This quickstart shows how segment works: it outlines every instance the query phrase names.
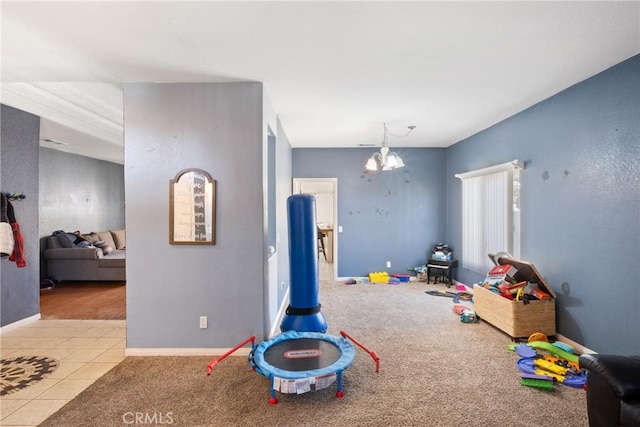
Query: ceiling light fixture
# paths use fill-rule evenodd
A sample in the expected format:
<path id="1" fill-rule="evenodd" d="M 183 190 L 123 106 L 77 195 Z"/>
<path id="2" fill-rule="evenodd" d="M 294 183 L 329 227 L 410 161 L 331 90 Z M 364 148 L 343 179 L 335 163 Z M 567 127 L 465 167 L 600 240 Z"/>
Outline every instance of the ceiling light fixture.
<path id="1" fill-rule="evenodd" d="M 415 128 L 417 126 L 408 126 L 409 130 L 405 135 L 395 135 L 390 133 L 385 123 L 383 123 L 384 129 L 382 146 L 379 153 L 374 153 L 368 160 L 365 166 L 366 169 L 370 171 L 374 171 L 378 170 L 378 162 L 382 170 L 385 171 L 400 168 L 405 166 L 405 164 L 397 153 L 391 152 L 387 144 L 388 136 L 389 135 L 396 137 L 405 137 L 411 133 Z"/>

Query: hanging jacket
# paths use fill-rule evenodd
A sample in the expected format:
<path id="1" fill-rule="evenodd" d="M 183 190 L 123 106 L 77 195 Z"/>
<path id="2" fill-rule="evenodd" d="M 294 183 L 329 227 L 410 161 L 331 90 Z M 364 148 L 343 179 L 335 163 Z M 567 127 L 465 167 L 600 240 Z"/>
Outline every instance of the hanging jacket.
<path id="1" fill-rule="evenodd" d="M 14 242 L 13 231 L 8 218 L 7 211 L 9 203 L 4 193 L 0 193 L 0 257 L 4 258 L 13 254 L 14 246 Z"/>
<path id="2" fill-rule="evenodd" d="M 7 216 L 12 230 L 14 242 L 14 246 L 13 251 L 8 260 L 15 262 L 18 268 L 26 267 L 26 263 L 24 245 L 24 240 L 20 230 L 20 227 L 16 220 L 13 207 L 10 201 L 7 200 Z"/>

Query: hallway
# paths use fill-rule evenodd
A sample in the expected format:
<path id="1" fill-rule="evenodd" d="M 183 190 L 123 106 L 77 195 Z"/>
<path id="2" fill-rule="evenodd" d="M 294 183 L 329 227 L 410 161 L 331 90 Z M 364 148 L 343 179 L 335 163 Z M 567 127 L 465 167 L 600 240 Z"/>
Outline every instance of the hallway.
<path id="1" fill-rule="evenodd" d="M 318 264 L 319 280 L 322 281 L 334 281 L 334 264 L 325 261 L 323 257 L 320 257 Z"/>

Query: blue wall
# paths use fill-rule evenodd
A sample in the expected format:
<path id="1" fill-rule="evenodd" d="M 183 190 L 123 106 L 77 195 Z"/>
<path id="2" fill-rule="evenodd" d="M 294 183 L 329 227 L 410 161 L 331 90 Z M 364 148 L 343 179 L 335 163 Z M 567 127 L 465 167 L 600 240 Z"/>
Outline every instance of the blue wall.
<path id="1" fill-rule="evenodd" d="M 116 230 L 125 228 L 124 166 L 119 164 L 68 153 L 48 148 L 41 147 L 39 160 L 40 194 L 39 214 L 41 249 L 44 250 L 44 238 L 57 230 L 74 231 L 78 230 L 84 233 L 95 231 Z M 42 277 L 46 276 L 46 263 L 42 259 L 41 263 Z"/>
<path id="2" fill-rule="evenodd" d="M 263 169 L 263 159 L 266 155 L 266 126 L 277 132 L 279 128 L 276 118 L 265 118 L 263 85 L 259 83 L 211 83 L 159 84 L 133 83 L 125 85 L 124 95 L 125 117 L 125 174 L 127 241 L 127 348 L 229 348 L 253 334 L 261 341 L 270 325 L 265 325 L 268 295 L 272 292 L 277 300 L 277 289 L 268 289 L 265 280 L 266 248 L 266 173 Z M 169 213 L 169 180 L 184 168 L 200 168 L 210 173 L 217 182 L 216 245 L 170 245 L 168 235 Z M 282 174 L 277 174 L 277 189 L 281 188 L 280 180 L 291 183 L 285 167 Z M 208 329 L 199 329 L 199 316 L 208 316 Z M 286 147 L 279 147 L 278 152 L 286 158 Z M 278 140 L 278 144 L 287 144 L 286 137 Z"/>
<path id="3" fill-rule="evenodd" d="M 3 105 L 0 108 L 1 113 L 0 160 L 0 192 L 22 192 L 27 198 L 12 203 L 17 221 L 20 227 L 24 242 L 26 266 L 18 268 L 16 264 L 4 258 L 0 261 L 0 326 L 4 326 L 39 313 L 40 262 L 38 236 L 38 212 L 39 192 L 38 173 L 40 120 L 37 116 Z"/>
<path id="4" fill-rule="evenodd" d="M 378 148 L 302 149 L 293 148 L 293 177 L 298 178 L 338 178 L 338 212 L 337 225 L 343 226 L 343 232 L 334 234 L 338 239 L 338 277 L 364 276 L 373 271 L 406 272 L 406 268 L 423 265 L 432 245 L 445 239 L 446 174 L 445 149 L 407 148 L 393 148 L 405 163 L 406 167 L 391 171 L 364 172 L 364 166 L 369 156 Z M 392 268 L 386 269 L 386 261 L 391 261 Z"/>
<path id="5" fill-rule="evenodd" d="M 454 174 L 505 162 L 516 158 L 526 161 L 521 181 L 522 258 L 536 265 L 557 294 L 557 324 L 559 333 L 598 352 L 640 353 L 640 56 L 636 56 L 449 148 L 447 154 L 447 241 L 455 247 L 461 245 L 461 184 Z M 483 279 L 478 275 L 460 268 L 459 278 L 467 284 Z"/>

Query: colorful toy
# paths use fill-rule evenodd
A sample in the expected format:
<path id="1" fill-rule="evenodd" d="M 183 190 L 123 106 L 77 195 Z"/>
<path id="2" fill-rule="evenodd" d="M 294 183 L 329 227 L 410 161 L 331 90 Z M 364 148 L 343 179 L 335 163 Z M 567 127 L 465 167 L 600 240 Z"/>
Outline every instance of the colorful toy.
<path id="1" fill-rule="evenodd" d="M 542 389 L 546 391 L 552 391 L 553 389 L 554 378 L 549 376 L 524 373 L 521 373 L 521 384 L 527 386 Z"/>
<path id="2" fill-rule="evenodd" d="M 546 335 L 540 332 L 536 332 L 532 334 L 531 334 L 528 339 L 528 342 L 536 341 L 540 341 L 544 342 L 548 341 L 548 339 Z"/>
<path id="3" fill-rule="evenodd" d="M 457 292 L 457 293 L 440 290 L 429 290 L 424 293 L 434 296 L 450 297 L 454 299 L 454 304 L 461 300 L 470 301 L 473 299 L 473 294 L 466 292 Z"/>
<path id="4" fill-rule="evenodd" d="M 508 345 L 508 349 L 515 351 L 522 357 L 518 360 L 517 365 L 519 370 L 524 373 L 534 375 L 543 375 L 554 378 L 556 382 L 572 387 L 583 387 L 586 383 L 586 374 L 580 371 L 578 361 L 578 356 L 562 349 L 554 343 L 539 341 L 532 341 L 527 343 L 513 344 Z M 541 388 L 548 388 L 549 386 L 544 384 L 535 382 L 528 384 L 521 381 L 523 385 L 538 386 Z M 539 354 L 536 350 L 542 350 L 552 354 Z"/>
<path id="5" fill-rule="evenodd" d="M 566 371 L 566 375 L 562 375 L 548 371 L 539 366 L 536 362 L 541 359 L 531 358 L 522 358 L 518 360 L 517 365 L 518 369 L 522 372 L 530 374 L 543 375 L 549 376 L 555 378 L 558 382 L 570 387 L 581 388 L 586 384 L 586 376 L 583 372 L 579 373 L 574 373 L 568 370 Z"/>
<path id="6" fill-rule="evenodd" d="M 576 362 L 566 360 L 555 356 L 549 355 L 543 355 L 542 358 L 547 361 L 571 370 L 574 372 L 580 372 L 579 364 Z"/>
<path id="7" fill-rule="evenodd" d="M 378 283 L 382 283 L 386 284 L 389 283 L 389 275 L 386 271 L 384 272 L 370 272 L 368 276 L 369 276 L 369 282 L 373 284 Z"/>
<path id="8" fill-rule="evenodd" d="M 537 349 L 542 349 L 547 351 L 563 359 L 573 362 L 578 363 L 578 356 L 574 354 L 567 352 L 556 346 L 551 343 L 538 341 L 533 341 L 526 344 Z"/>
<path id="9" fill-rule="evenodd" d="M 473 309 L 467 306 L 462 305 L 458 304 L 454 304 L 452 308 L 454 312 L 460 316 L 461 322 L 466 323 L 477 323 L 477 317 Z"/>
<path id="10" fill-rule="evenodd" d="M 514 349 L 519 356 L 523 357 L 534 357 L 537 355 L 536 350 L 531 347 L 523 343 L 519 344 Z"/>
<path id="11" fill-rule="evenodd" d="M 572 354 L 575 352 L 573 347 L 567 344 L 557 341 L 556 341 L 552 343 L 554 344 L 553 345 L 569 353 L 573 353 Z"/>

